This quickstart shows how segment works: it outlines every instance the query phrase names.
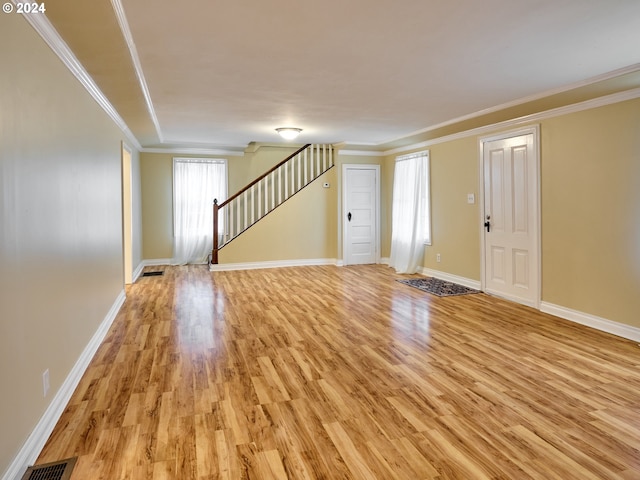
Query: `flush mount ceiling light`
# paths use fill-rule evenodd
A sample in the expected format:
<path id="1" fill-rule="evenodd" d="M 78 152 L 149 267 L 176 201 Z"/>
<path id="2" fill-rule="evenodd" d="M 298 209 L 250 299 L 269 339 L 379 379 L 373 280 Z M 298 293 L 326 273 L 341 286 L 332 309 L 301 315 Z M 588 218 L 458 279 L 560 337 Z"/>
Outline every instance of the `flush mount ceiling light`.
<path id="1" fill-rule="evenodd" d="M 300 133 L 303 130 L 299 128 L 287 127 L 280 127 L 282 128 L 277 128 L 275 129 L 280 136 L 287 140 L 292 140 L 296 138 Z"/>

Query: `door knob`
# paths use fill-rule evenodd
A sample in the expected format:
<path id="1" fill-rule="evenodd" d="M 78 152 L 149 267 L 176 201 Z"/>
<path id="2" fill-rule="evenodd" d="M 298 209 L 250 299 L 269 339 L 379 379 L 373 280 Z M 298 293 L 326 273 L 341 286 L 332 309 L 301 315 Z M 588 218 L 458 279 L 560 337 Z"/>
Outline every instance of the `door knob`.
<path id="1" fill-rule="evenodd" d="M 487 221 L 484 224 L 484 226 L 487 230 L 487 232 L 490 232 L 490 226 L 491 228 L 490 219 L 490 215 L 487 215 L 486 217 Z"/>
<path id="2" fill-rule="evenodd" d="M 349 222 L 351 221 L 352 215 L 350 211 L 347 216 Z"/>

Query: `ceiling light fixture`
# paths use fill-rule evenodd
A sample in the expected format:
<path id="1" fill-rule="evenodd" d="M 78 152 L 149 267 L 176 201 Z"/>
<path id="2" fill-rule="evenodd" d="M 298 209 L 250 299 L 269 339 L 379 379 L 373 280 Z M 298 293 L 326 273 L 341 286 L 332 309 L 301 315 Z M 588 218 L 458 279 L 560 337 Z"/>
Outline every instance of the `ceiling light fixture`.
<path id="1" fill-rule="evenodd" d="M 280 127 L 282 128 L 277 128 L 275 129 L 279 135 L 283 138 L 287 140 L 292 140 L 296 138 L 300 133 L 302 130 L 301 128 L 285 127 Z"/>

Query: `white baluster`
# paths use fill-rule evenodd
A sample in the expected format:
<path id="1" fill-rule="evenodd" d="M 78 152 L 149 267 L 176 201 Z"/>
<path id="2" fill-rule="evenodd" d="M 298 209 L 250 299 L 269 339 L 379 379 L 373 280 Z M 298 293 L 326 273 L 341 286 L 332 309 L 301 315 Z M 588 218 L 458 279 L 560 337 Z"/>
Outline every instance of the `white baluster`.
<path id="1" fill-rule="evenodd" d="M 277 187 L 278 195 L 278 204 L 279 206 L 282 202 L 282 171 L 283 170 L 279 169 L 277 170 L 278 176 L 278 189 Z"/>
<path id="2" fill-rule="evenodd" d="M 304 185 L 306 186 L 308 182 L 308 151 L 309 149 L 308 148 L 304 150 Z"/>
<path id="3" fill-rule="evenodd" d="M 314 145 L 312 144 L 309 148 L 309 179 L 308 183 L 310 183 L 314 178 L 314 172 L 315 156 Z"/>
<path id="4" fill-rule="evenodd" d="M 236 230 L 238 236 L 242 233 L 242 229 L 240 225 L 240 198 L 242 197 L 236 197 L 235 201 L 236 205 Z"/>
<path id="5" fill-rule="evenodd" d="M 231 205 L 227 204 L 224 209 L 225 221 L 225 229 L 224 242 L 222 243 L 226 243 L 229 239 L 231 235 L 232 224 L 231 224 L 229 212 L 230 212 L 230 206 Z"/>
<path id="6" fill-rule="evenodd" d="M 245 190 L 244 194 L 243 205 L 244 214 L 243 219 L 244 221 L 242 230 L 244 231 L 248 226 L 248 190 Z"/>
<path id="7" fill-rule="evenodd" d="M 323 170 L 322 170 L 324 173 L 327 169 L 327 165 L 326 148 L 326 144 L 323 144 L 322 147 L 323 166 Z"/>
<path id="8" fill-rule="evenodd" d="M 219 241 L 218 246 L 219 249 L 224 243 L 224 238 L 226 231 L 227 225 L 224 219 L 223 214 L 224 216 L 224 211 L 223 209 L 219 209 L 218 214 L 219 228 L 218 232 L 219 236 L 219 239 L 221 236 L 222 240 L 223 241 Z M 220 225 L 222 225 L 221 229 Z"/>
<path id="9" fill-rule="evenodd" d="M 258 201 L 257 205 L 258 219 L 260 219 L 262 215 L 262 205 L 261 207 L 262 202 L 262 198 L 261 191 L 262 181 L 259 181 L 257 185 L 258 185 L 258 196 L 257 194 Z"/>
<path id="10" fill-rule="evenodd" d="M 288 163 L 284 165 L 283 164 L 284 174 L 284 196 L 285 202 L 288 198 L 288 186 L 289 188 L 288 179 Z"/>
<path id="11" fill-rule="evenodd" d="M 297 179 L 298 177 L 296 192 L 300 190 L 301 188 L 301 176 L 302 170 L 301 165 L 302 157 L 300 154 L 297 156 L 297 160 L 298 166 L 297 165 L 298 174 Z"/>
<path id="12" fill-rule="evenodd" d="M 276 176 L 275 170 L 272 174 L 271 183 L 271 191 L 272 195 L 271 202 L 271 209 L 272 211 L 275 207 L 275 174 Z"/>

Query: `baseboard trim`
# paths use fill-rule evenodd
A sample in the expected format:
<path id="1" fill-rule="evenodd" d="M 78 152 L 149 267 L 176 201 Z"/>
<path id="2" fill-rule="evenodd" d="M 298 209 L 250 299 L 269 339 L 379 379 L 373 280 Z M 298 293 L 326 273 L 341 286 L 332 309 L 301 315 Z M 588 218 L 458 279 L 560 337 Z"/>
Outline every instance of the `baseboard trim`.
<path id="1" fill-rule="evenodd" d="M 101 344 L 125 300 L 125 291 L 122 290 L 97 330 L 83 351 L 67 377 L 53 398 L 46 410 L 4 474 L 1 480 L 15 480 L 20 478 L 29 466 L 33 465 L 65 409 L 70 399 L 97 350 Z"/>
<path id="2" fill-rule="evenodd" d="M 159 258 L 157 259 L 146 259 L 141 262 L 142 268 L 143 269 L 148 266 L 162 266 L 171 265 L 171 258 Z"/>
<path id="3" fill-rule="evenodd" d="M 472 289 L 481 290 L 481 282 L 479 281 L 459 276 L 445 272 L 435 270 L 424 267 L 419 269 L 419 273 L 420 273 L 426 276 L 433 277 L 443 280 L 458 284 Z"/>
<path id="4" fill-rule="evenodd" d="M 485 288 L 484 293 L 488 294 L 501 299 L 533 308 L 539 311 L 539 302 L 530 300 L 516 296 L 504 293 L 505 292 L 494 291 L 490 289 Z"/>
<path id="5" fill-rule="evenodd" d="M 237 263 L 210 265 L 210 271 L 221 271 L 244 270 L 290 267 L 301 266 L 336 265 L 338 265 L 338 259 L 300 259 L 298 260 L 290 260 L 272 261 Z"/>
<path id="6" fill-rule="evenodd" d="M 132 275 L 132 283 L 135 283 L 142 273 L 144 269 L 145 265 L 144 261 L 141 261 L 137 268 L 134 271 Z"/>
<path id="7" fill-rule="evenodd" d="M 590 314 L 550 303 L 546 302 L 541 302 L 540 307 L 541 311 L 564 319 L 630 340 L 640 342 L 640 328 L 635 327 L 610 320 Z"/>

